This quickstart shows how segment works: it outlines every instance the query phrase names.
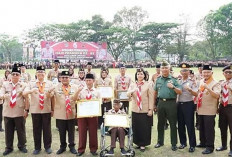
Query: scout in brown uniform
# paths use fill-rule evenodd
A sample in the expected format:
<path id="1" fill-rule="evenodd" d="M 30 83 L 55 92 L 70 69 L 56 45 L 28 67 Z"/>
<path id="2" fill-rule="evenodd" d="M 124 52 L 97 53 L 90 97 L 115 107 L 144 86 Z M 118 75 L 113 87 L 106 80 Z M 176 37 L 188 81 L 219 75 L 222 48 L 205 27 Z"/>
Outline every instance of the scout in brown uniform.
<path id="1" fill-rule="evenodd" d="M 60 63 L 59 60 L 54 60 L 54 69 L 50 70 L 47 76 L 47 80 L 49 80 L 53 82 L 55 84 L 59 83 L 58 82 L 58 74 L 62 72 L 61 71 L 59 68 Z"/>
<path id="2" fill-rule="evenodd" d="M 150 145 L 151 141 L 152 120 L 152 115 L 154 107 L 154 94 L 153 90 L 152 85 L 145 81 L 146 79 L 146 75 L 143 69 L 141 68 L 136 70 L 135 79 L 136 83 L 132 83 L 129 88 L 128 91 L 128 97 L 132 97 L 132 121 L 133 137 L 133 141 L 140 149 L 140 151 L 144 152 L 145 150 L 145 146 L 146 146 Z"/>
<path id="3" fill-rule="evenodd" d="M 76 154 L 74 138 L 75 132 L 75 126 L 76 120 L 75 122 L 76 113 L 75 104 L 79 94 L 80 90 L 77 86 L 73 84 L 71 87 L 70 83 L 69 72 L 67 71 L 62 71 L 61 76 L 61 83 L 56 86 L 54 92 L 55 97 L 54 116 L 57 120 L 57 126 L 59 130 L 60 138 L 60 144 L 61 142 L 60 148 L 57 152 L 56 154 L 60 154 L 66 151 L 66 145 L 67 147 L 66 138 L 66 130 L 68 133 L 68 137 L 70 152 L 74 154 Z"/>
<path id="4" fill-rule="evenodd" d="M 73 83 L 79 86 L 84 86 L 82 87 L 86 86 L 85 79 L 85 70 L 82 68 L 80 68 L 78 73 L 78 77 L 73 81 Z"/>
<path id="5" fill-rule="evenodd" d="M 5 151 L 2 155 L 7 155 L 13 151 L 13 147 L 14 133 L 16 127 L 18 139 L 18 147 L 21 152 L 26 153 L 27 153 L 26 144 L 25 146 L 26 141 L 25 120 L 28 114 L 28 108 L 25 102 L 27 101 L 23 96 L 22 94 L 26 86 L 26 84 L 22 82 L 19 82 L 21 72 L 19 67 L 14 67 L 12 70 L 12 81 L 8 82 L 4 82 L 0 92 L 0 98 L 5 100 L 4 101 L 3 108 L 3 113 L 5 125 L 5 140 L 6 146 Z"/>
<path id="6" fill-rule="evenodd" d="M 92 71 L 92 64 L 93 63 L 89 62 L 87 64 L 87 70 L 85 74 L 87 75 L 88 74 L 93 74 L 95 79 L 97 78 L 95 72 Z"/>
<path id="7" fill-rule="evenodd" d="M 51 104 L 51 98 L 53 95 L 52 90 L 54 89 L 53 86 L 52 82 L 44 80 L 46 74 L 45 73 L 45 69 L 43 66 L 39 66 L 36 68 L 36 72 L 37 80 L 33 81 L 30 82 L 27 86 L 23 94 L 23 95 L 27 96 L 29 93 L 31 97 L 30 110 L 32 118 L 33 129 L 34 145 L 35 150 L 34 150 L 33 154 L 36 155 L 40 153 L 41 149 L 41 141 L 42 131 L 43 133 L 43 138 L 45 151 L 49 154 L 52 153 L 51 146 L 52 139 L 51 138 L 51 112 L 52 114 L 54 110 Z"/>
<path id="8" fill-rule="evenodd" d="M 104 68 L 102 69 L 101 70 L 101 74 L 100 78 L 95 81 L 95 88 L 99 87 L 100 86 L 112 86 L 112 82 L 111 79 L 107 78 L 107 74 L 108 74 L 106 69 Z M 98 128 L 100 128 L 100 127 L 103 122 L 103 115 L 106 108 L 106 111 L 110 110 L 111 108 L 112 110 L 112 106 L 111 99 L 109 98 L 103 98 L 102 101 L 101 110 L 102 108 L 102 116 L 99 116 L 98 119 Z"/>
<path id="9" fill-rule="evenodd" d="M 126 68 L 124 64 L 119 65 L 120 69 L 119 68 L 120 75 L 116 76 L 115 79 L 114 84 L 114 88 L 115 98 L 117 98 L 117 91 L 127 91 L 131 83 L 131 78 L 128 76 L 126 76 Z M 124 111 L 128 112 L 129 108 L 129 101 L 123 101 L 123 106 L 121 107 L 125 110 Z"/>
<path id="10" fill-rule="evenodd" d="M 152 75 L 151 81 L 152 80 L 155 84 L 156 79 L 161 75 L 160 70 L 160 64 L 156 64 L 156 73 Z"/>
<path id="11" fill-rule="evenodd" d="M 221 132 L 221 138 L 222 146 L 216 149 L 216 151 L 222 151 L 227 149 L 227 135 L 228 125 L 229 127 L 230 133 L 230 137 L 232 137 L 232 65 L 231 65 L 223 68 L 223 74 L 225 78 L 225 81 L 221 82 L 221 89 L 222 87 L 221 96 L 221 100 L 219 110 L 219 125 Z M 232 139 L 230 139 L 230 151 L 228 155 L 231 156 L 232 156 Z"/>
<path id="12" fill-rule="evenodd" d="M 20 64 L 21 72 L 21 73 L 20 81 L 27 83 L 31 81 L 31 75 L 25 71 L 27 70 L 26 69 L 25 64 Z"/>
<path id="13" fill-rule="evenodd" d="M 212 67 L 209 65 L 204 65 L 203 68 L 203 72 L 202 72 L 204 79 L 203 78 L 200 82 L 198 97 L 197 110 L 199 117 L 199 122 L 200 126 L 199 130 L 200 136 L 200 144 L 195 147 L 206 147 L 206 149 L 201 153 L 204 154 L 209 154 L 213 152 L 214 150 L 215 130 L 215 117 L 217 112 L 218 104 L 218 100 L 220 96 L 221 88 L 219 83 L 214 80 L 212 74 L 213 76 Z"/>
<path id="14" fill-rule="evenodd" d="M 124 148 L 125 139 L 126 131 L 124 128 L 120 127 L 112 127 L 114 128 L 109 128 L 109 132 L 111 136 L 111 148 L 109 152 L 106 154 L 110 156 L 110 155 L 114 155 L 114 148 L 116 148 L 116 141 L 117 137 L 118 137 L 120 145 L 121 152 L 124 156 L 127 153 Z M 124 111 L 120 110 L 121 105 L 120 100 L 116 99 L 115 99 L 113 103 L 113 109 L 109 110 L 108 113 L 109 114 L 127 114 Z"/>
<path id="15" fill-rule="evenodd" d="M 95 156 L 98 155 L 96 152 L 98 148 L 97 136 L 98 118 L 99 117 L 90 117 L 86 118 L 78 118 L 79 139 L 79 143 L 77 156 L 82 156 L 84 153 L 86 148 L 87 136 L 87 129 L 89 132 L 89 145 L 91 154 Z M 87 74 L 85 79 L 86 83 L 86 87 L 83 88 L 79 95 L 79 100 L 85 100 L 98 99 L 100 98 L 100 94 L 99 93 L 94 87 L 94 78 L 93 74 Z"/>

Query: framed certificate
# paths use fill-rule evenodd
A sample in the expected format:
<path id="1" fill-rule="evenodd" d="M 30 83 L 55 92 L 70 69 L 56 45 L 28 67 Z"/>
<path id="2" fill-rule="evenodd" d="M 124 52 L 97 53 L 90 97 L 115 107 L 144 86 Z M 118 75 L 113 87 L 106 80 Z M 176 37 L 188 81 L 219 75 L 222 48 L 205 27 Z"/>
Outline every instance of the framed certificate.
<path id="1" fill-rule="evenodd" d="M 128 115 L 124 114 L 106 114 L 104 115 L 105 119 L 105 126 L 114 127 L 122 127 L 127 128 L 131 127 L 128 125 L 130 124 L 129 121 Z"/>
<path id="2" fill-rule="evenodd" d="M 121 100 L 122 101 L 129 101 L 129 99 L 127 95 L 127 91 L 117 91 L 117 98 Z"/>
<path id="3" fill-rule="evenodd" d="M 101 97 L 102 98 L 113 98 L 113 90 L 112 86 L 100 86 L 97 88 L 100 93 Z"/>
<path id="4" fill-rule="evenodd" d="M 92 117 L 100 116 L 102 115 L 101 110 L 101 105 L 100 101 L 95 99 L 96 100 L 81 100 L 77 102 L 77 118 Z"/>

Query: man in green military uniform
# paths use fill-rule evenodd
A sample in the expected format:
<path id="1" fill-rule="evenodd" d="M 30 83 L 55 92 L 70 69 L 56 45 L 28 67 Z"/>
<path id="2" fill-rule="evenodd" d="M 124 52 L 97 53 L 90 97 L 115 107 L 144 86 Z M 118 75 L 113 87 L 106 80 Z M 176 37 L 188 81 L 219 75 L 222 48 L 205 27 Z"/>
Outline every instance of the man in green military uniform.
<path id="1" fill-rule="evenodd" d="M 155 93 L 155 99 L 159 98 L 158 99 L 158 103 L 157 105 L 155 101 L 155 111 L 158 110 L 158 142 L 155 146 L 155 148 L 158 148 L 164 145 L 164 129 L 165 121 L 167 118 L 170 124 L 172 150 L 175 151 L 177 150 L 177 145 L 176 147 L 177 141 L 177 129 L 176 125 L 177 121 L 177 107 L 176 102 L 177 94 L 181 94 L 182 92 L 178 83 L 177 79 L 171 76 L 170 73 L 170 64 L 165 61 L 161 64 L 161 76 L 157 78 L 157 80 L 154 87 Z"/>

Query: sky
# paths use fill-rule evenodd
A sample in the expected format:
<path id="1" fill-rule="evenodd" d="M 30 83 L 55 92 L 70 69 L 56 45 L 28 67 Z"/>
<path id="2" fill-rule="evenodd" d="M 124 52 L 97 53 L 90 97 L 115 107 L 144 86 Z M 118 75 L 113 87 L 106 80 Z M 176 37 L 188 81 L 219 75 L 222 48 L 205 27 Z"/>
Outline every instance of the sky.
<path id="1" fill-rule="evenodd" d="M 189 24 L 194 27 L 199 20 L 209 13 L 210 10 L 217 10 L 221 6 L 227 4 L 231 2 L 231 0 L 1 0 L 0 3 L 0 33 L 4 33 L 16 36 L 20 36 L 23 35 L 24 31 L 33 28 L 37 25 L 41 24 L 54 23 L 62 23 L 66 24 L 68 23 L 75 22 L 81 19 L 91 19 L 92 16 L 98 14 L 102 15 L 103 18 L 108 21 L 112 21 L 115 13 L 123 8 L 123 7 L 130 8 L 134 6 L 140 6 L 144 10 L 148 12 L 149 17 L 148 21 L 157 22 L 180 22 L 180 15 L 183 14 L 188 17 Z"/>

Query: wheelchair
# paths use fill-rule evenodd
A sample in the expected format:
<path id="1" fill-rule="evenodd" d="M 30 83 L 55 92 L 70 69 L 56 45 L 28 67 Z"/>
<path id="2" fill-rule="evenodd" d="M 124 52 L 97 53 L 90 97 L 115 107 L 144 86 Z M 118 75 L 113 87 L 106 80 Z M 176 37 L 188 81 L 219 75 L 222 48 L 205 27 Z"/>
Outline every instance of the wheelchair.
<path id="1" fill-rule="evenodd" d="M 104 118 L 104 121 L 101 125 L 100 132 L 101 130 L 101 135 L 100 146 L 101 150 L 100 153 L 100 157 L 114 156 L 115 155 L 106 154 L 109 152 L 110 146 L 111 145 L 106 145 L 106 136 L 111 137 L 110 133 L 108 132 L 108 128 L 110 127 L 106 126 L 105 125 L 105 115 L 109 113 L 106 113 L 105 111 L 103 118 Z M 129 128 L 125 129 L 128 131 L 126 131 L 126 135 L 125 139 L 127 139 L 127 146 L 125 143 L 125 149 L 127 150 L 127 154 L 120 154 L 123 156 L 129 157 L 133 157 L 135 156 L 135 152 L 133 148 L 133 133 L 131 123 L 129 123 Z M 131 120 L 131 118 L 132 117 L 128 116 L 129 120 Z"/>

